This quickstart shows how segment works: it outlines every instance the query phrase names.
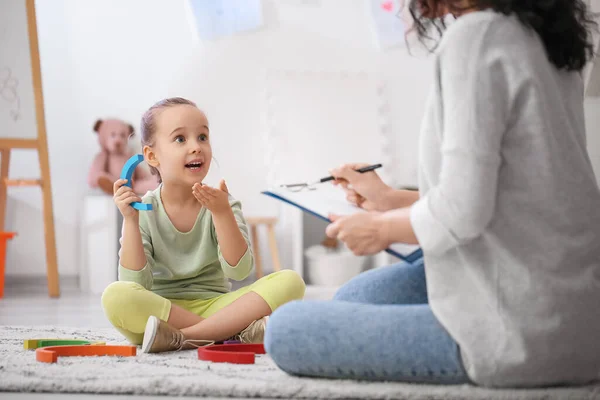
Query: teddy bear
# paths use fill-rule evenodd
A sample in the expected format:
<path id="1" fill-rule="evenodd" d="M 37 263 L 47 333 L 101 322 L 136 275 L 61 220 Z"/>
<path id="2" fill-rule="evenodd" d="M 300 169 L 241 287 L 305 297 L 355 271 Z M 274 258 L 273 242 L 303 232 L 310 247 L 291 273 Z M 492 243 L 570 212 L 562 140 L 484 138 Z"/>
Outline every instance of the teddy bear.
<path id="1" fill-rule="evenodd" d="M 123 167 L 130 157 L 136 154 L 128 147 L 128 139 L 135 134 L 133 126 L 119 119 L 98 119 L 95 123 L 93 129 L 97 134 L 101 150 L 95 157 L 90 168 L 88 178 L 88 183 L 91 188 L 99 188 L 106 193 L 112 196 L 114 182 L 119 179 Z M 135 169 L 132 179 L 132 187 L 134 192 L 139 195 L 143 195 L 150 190 L 154 190 L 158 185 L 158 180 L 149 171 L 139 167 Z"/>

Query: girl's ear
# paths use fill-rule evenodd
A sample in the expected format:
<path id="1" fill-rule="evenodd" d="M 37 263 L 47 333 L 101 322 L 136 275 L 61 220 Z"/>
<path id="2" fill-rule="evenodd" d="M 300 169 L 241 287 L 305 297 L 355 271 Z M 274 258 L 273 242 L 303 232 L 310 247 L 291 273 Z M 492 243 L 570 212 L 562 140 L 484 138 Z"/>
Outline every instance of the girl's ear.
<path id="1" fill-rule="evenodd" d="M 144 146 L 143 150 L 143 154 L 146 162 L 149 165 L 156 168 L 159 164 L 155 154 L 150 146 Z"/>

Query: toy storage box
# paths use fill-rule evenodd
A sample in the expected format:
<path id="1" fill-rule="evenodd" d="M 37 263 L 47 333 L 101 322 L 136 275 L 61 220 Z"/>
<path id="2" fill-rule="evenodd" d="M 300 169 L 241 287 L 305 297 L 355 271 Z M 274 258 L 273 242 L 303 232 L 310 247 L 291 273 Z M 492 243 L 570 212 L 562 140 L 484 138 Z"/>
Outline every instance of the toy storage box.
<path id="1" fill-rule="evenodd" d="M 99 192 L 86 195 L 83 203 L 82 214 L 80 221 L 80 260 L 79 281 L 81 290 L 86 293 L 101 294 L 108 285 L 118 279 L 118 262 L 119 240 L 121 232 L 122 218 L 112 198 L 103 193 Z"/>

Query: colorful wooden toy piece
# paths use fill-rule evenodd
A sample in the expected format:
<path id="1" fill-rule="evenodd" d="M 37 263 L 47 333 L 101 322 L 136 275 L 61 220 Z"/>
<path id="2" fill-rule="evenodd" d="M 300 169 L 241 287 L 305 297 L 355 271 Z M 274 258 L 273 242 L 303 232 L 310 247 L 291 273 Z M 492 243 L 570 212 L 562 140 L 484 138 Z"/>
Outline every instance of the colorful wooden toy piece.
<path id="1" fill-rule="evenodd" d="M 0 298 L 2 298 L 4 294 L 5 278 L 5 271 L 7 248 L 8 240 L 11 240 L 16 234 L 16 232 L 4 232 L 0 231 Z"/>
<path id="2" fill-rule="evenodd" d="M 198 348 L 198 359 L 201 360 L 216 362 L 242 364 L 255 364 L 255 354 L 266 354 L 263 344 L 223 344 L 221 345 L 214 345 Z"/>
<path id="3" fill-rule="evenodd" d="M 36 349 L 36 360 L 40 362 L 51 363 L 56 363 L 59 356 L 63 357 L 70 356 L 135 356 L 137 347 L 128 345 L 95 345 L 91 346 L 85 345 L 77 345 L 75 346 L 57 346 L 45 347 Z"/>
<path id="4" fill-rule="evenodd" d="M 38 341 L 37 348 L 43 347 L 58 346 L 71 345 L 69 346 L 82 345 L 105 345 L 105 342 L 92 342 L 85 340 L 64 340 L 44 340 Z"/>
<path id="5" fill-rule="evenodd" d="M 37 349 L 37 348 L 50 346 L 69 345 L 104 345 L 107 343 L 98 341 L 94 342 L 86 340 L 68 339 L 30 339 L 24 340 L 24 349 L 27 350 Z"/>
<path id="6" fill-rule="evenodd" d="M 127 179 L 127 183 L 124 185 L 127 186 L 132 187 L 131 180 L 135 169 L 144 159 L 143 155 L 139 154 L 136 154 L 127 161 L 123 167 L 120 177 L 120 179 Z M 152 205 L 150 204 L 138 202 L 132 202 L 131 205 L 134 208 L 141 211 L 147 211 L 152 210 Z"/>
<path id="7" fill-rule="evenodd" d="M 62 340 L 57 338 L 55 339 L 28 339 L 24 340 L 23 345 L 25 350 L 37 349 L 39 346 L 38 345 L 39 341 L 46 340 Z"/>

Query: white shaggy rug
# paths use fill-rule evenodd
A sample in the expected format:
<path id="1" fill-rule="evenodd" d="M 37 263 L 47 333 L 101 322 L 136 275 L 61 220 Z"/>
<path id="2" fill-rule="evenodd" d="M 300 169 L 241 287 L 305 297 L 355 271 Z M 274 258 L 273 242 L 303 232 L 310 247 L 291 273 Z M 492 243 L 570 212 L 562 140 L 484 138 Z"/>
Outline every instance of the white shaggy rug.
<path id="1" fill-rule="evenodd" d="M 108 344 L 127 344 L 115 330 L 39 327 L 18 327 L 0 326 L 0 391 L 14 392 L 93 393 L 187 396 L 335 399 L 498 399 L 506 400 L 523 399 L 563 400 L 568 399 L 600 399 L 600 386 L 575 388 L 539 390 L 489 390 L 468 386 L 438 386 L 392 383 L 377 383 L 292 377 L 279 370 L 267 355 L 258 356 L 255 365 L 238 365 L 198 361 L 196 351 L 160 354 L 142 354 L 132 357 L 59 357 L 57 364 L 48 364 L 35 361 L 35 350 L 23 350 L 23 340 L 41 338 L 71 338 L 104 341 Z"/>

